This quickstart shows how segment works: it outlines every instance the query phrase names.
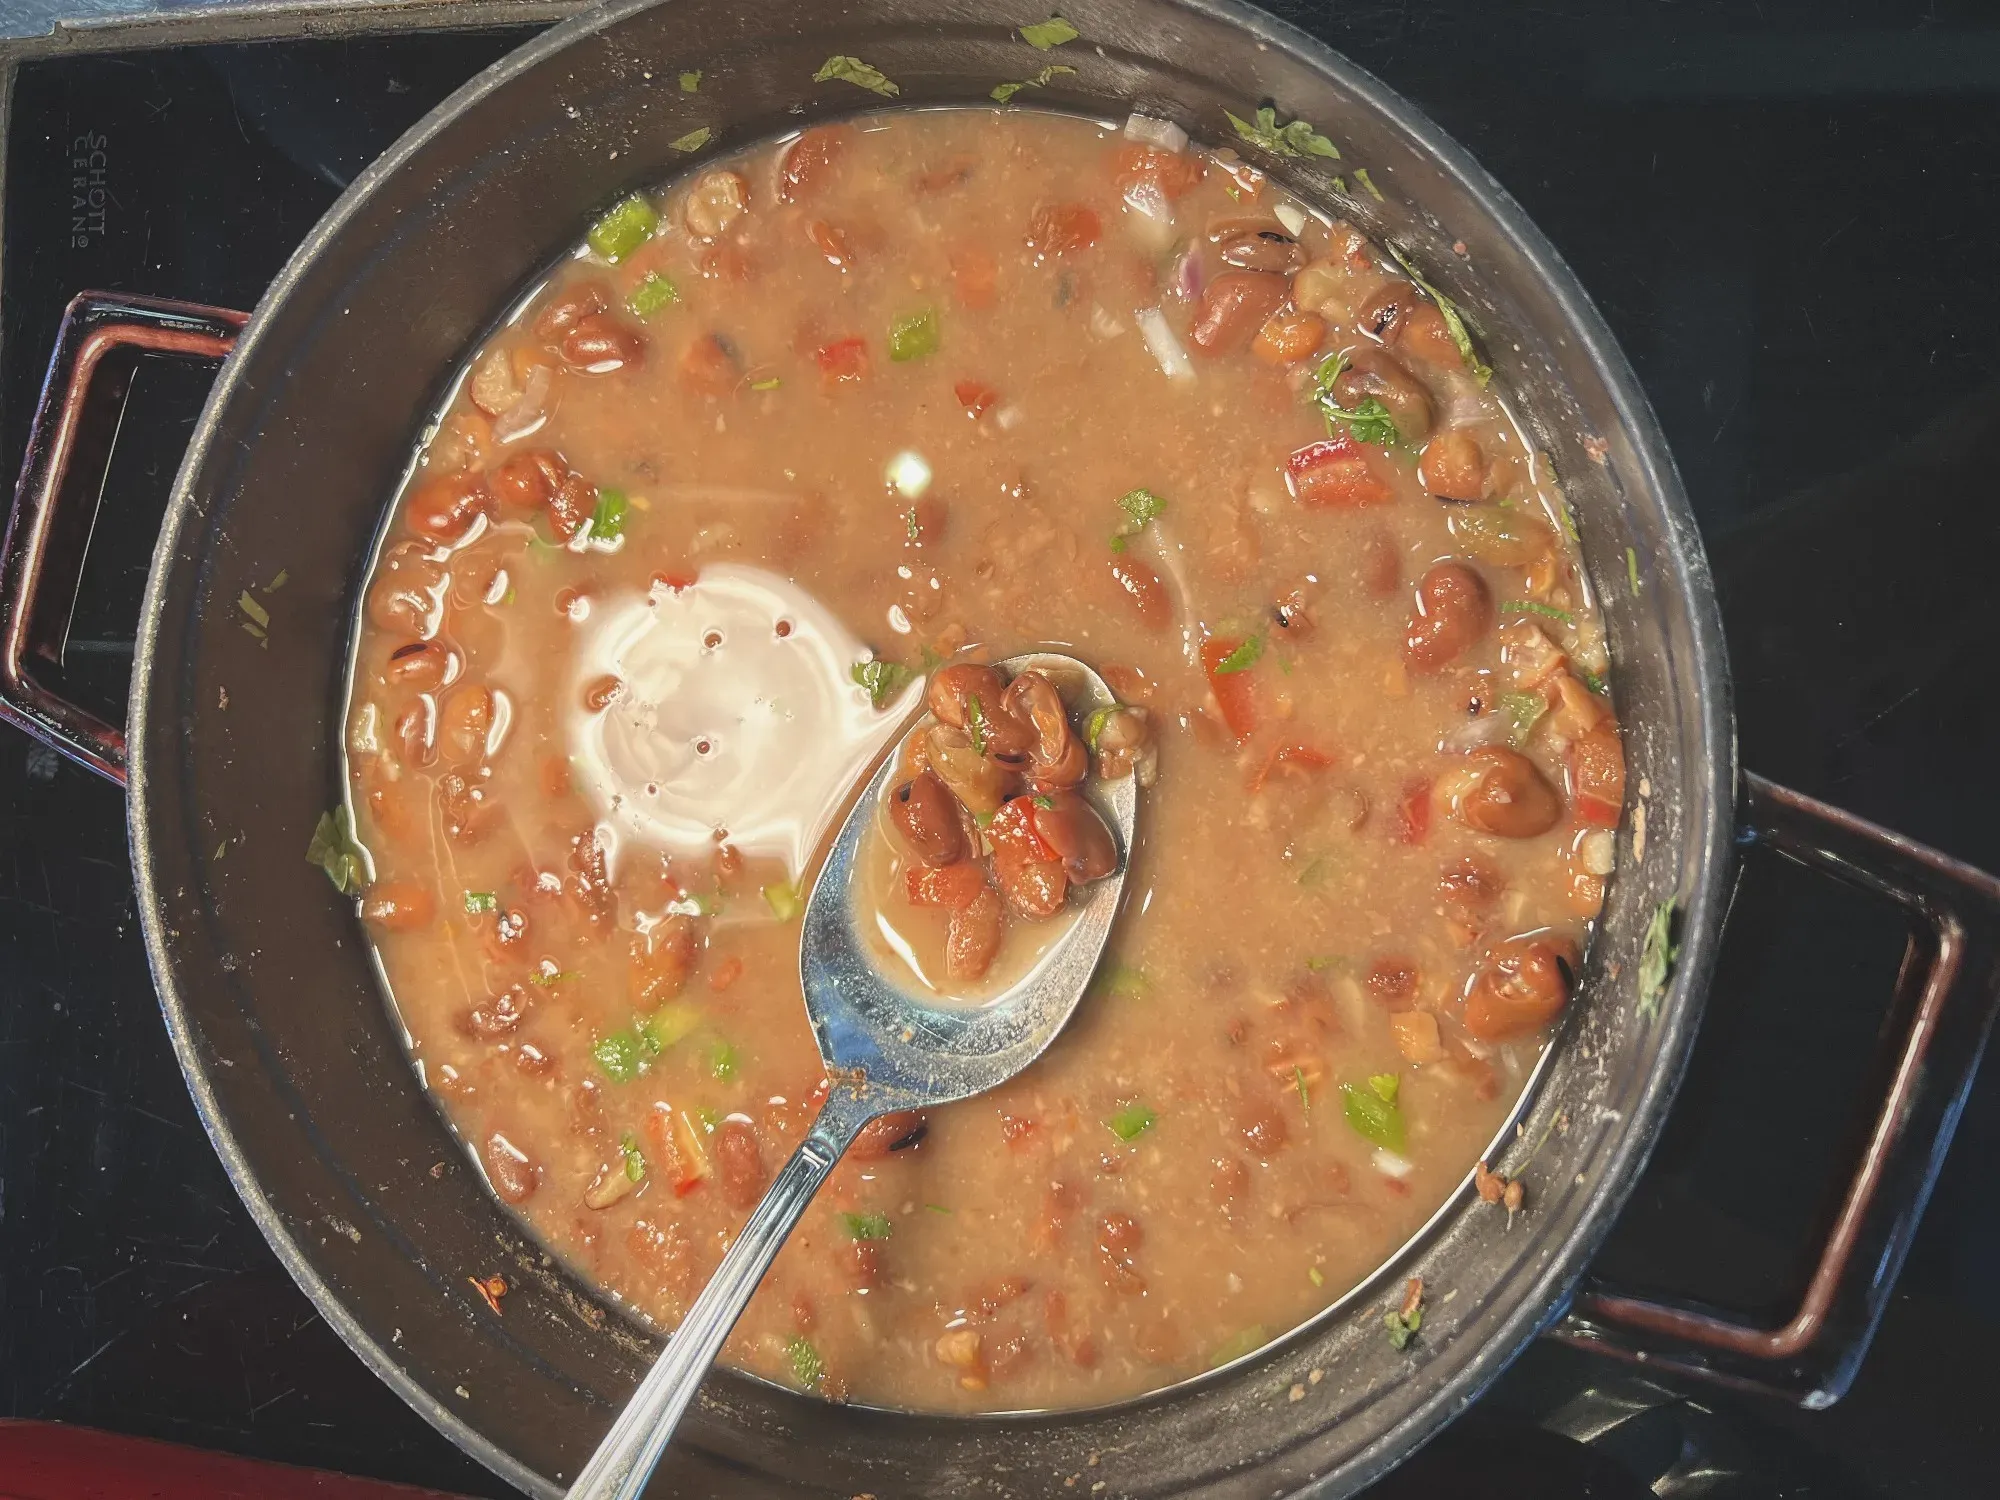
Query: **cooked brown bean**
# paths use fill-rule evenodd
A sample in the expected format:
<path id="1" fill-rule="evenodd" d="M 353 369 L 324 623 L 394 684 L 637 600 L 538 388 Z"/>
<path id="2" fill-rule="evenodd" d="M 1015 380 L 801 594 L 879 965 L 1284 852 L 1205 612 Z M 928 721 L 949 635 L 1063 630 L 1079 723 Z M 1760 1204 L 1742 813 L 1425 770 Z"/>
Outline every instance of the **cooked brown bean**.
<path id="1" fill-rule="evenodd" d="M 496 715 L 496 700 L 491 689 L 479 683 L 465 683 L 454 689 L 440 704 L 436 737 L 440 751 L 448 764 L 461 765 L 479 762 L 485 758 Z"/>
<path id="2" fill-rule="evenodd" d="M 854 127 L 846 125 L 819 126 L 804 132 L 784 154 L 778 177 L 777 196 L 785 204 L 803 201 L 818 192 L 830 178 L 840 158 L 857 133 Z"/>
<path id="3" fill-rule="evenodd" d="M 979 702 L 980 738 L 986 753 L 1003 756 L 1025 755 L 1034 743 L 1034 729 L 1005 710 L 1008 683 L 996 670 L 982 664 L 962 663 L 946 667 L 931 675 L 926 692 L 928 707 L 942 724 L 969 731 L 972 720 L 972 704 L 975 699 Z"/>
<path id="4" fill-rule="evenodd" d="M 964 858 L 965 847 L 956 800 L 936 772 L 927 770 L 894 790 L 888 803 L 893 823 L 907 847 L 928 866 L 943 867 Z"/>
<path id="5" fill-rule="evenodd" d="M 861 1160 L 880 1159 L 899 1147 L 907 1150 L 919 1144 L 927 1124 L 925 1115 L 920 1111 L 898 1111 L 879 1117 L 862 1129 L 848 1153 L 850 1158 Z"/>
<path id="6" fill-rule="evenodd" d="M 944 782 L 954 796 L 976 815 L 996 812 L 1006 795 L 1010 776 L 1006 767 L 973 749 L 967 731 L 937 724 L 926 734 L 925 749 L 931 768 Z"/>
<path id="7" fill-rule="evenodd" d="M 1049 807 L 1036 806 L 1034 828 L 1057 854 L 1069 879 L 1080 884 L 1112 874 L 1119 864 L 1115 838 L 1093 806 L 1082 796 L 1072 791 L 1059 791 L 1048 794 Z"/>
<path id="8" fill-rule="evenodd" d="M 413 641 L 398 647 L 391 655 L 383 670 L 384 679 L 392 684 L 422 692 L 434 691 L 443 684 L 452 671 L 452 651 L 436 641 Z"/>
<path id="9" fill-rule="evenodd" d="M 435 635 L 441 619 L 443 592 L 448 577 L 446 564 L 430 556 L 429 546 L 414 539 L 394 544 L 384 552 L 368 595 L 369 620 L 382 629 L 427 640 Z"/>
<path id="10" fill-rule="evenodd" d="M 1030 725 L 1034 738 L 1028 752 L 1030 777 L 1041 789 L 1070 788 L 1080 783 L 1089 772 L 1089 754 L 1072 729 L 1060 693 L 1044 674 L 1032 670 L 1021 673 L 1008 687 L 1001 706 L 1008 719 Z"/>
<path id="11" fill-rule="evenodd" d="M 1275 229 L 1243 230 L 1220 241 L 1218 252 L 1223 262 L 1235 268 L 1247 271 L 1290 274 L 1304 265 L 1306 258 L 1304 250 L 1291 236 Z"/>
<path id="12" fill-rule="evenodd" d="M 642 362 L 645 345 L 643 337 L 636 331 L 609 314 L 592 314 L 580 320 L 562 335 L 558 351 L 565 364 L 575 371 L 590 374 L 607 374 Z"/>
<path id="13" fill-rule="evenodd" d="M 1268 1161 L 1289 1142 L 1289 1130 L 1285 1118 L 1274 1105 L 1264 1102 L 1254 1102 L 1245 1105 L 1237 1119 L 1238 1130 L 1251 1154 Z"/>
<path id="14" fill-rule="evenodd" d="M 427 927 L 434 917 L 435 905 L 431 892 L 423 885 L 407 880 L 383 880 L 369 887 L 362 901 L 363 920 L 386 931 L 408 932 Z"/>
<path id="15" fill-rule="evenodd" d="M 597 504 L 597 490 L 579 475 L 571 472 L 545 500 L 544 509 L 557 536 L 564 542 L 573 539 L 594 512 Z"/>
<path id="16" fill-rule="evenodd" d="M 519 452 L 511 456 L 490 473 L 486 482 L 502 507 L 529 512 L 540 508 L 568 475 L 568 467 L 555 452 L 544 449 Z"/>
<path id="17" fill-rule="evenodd" d="M 1489 466 L 1478 440 L 1471 434 L 1460 429 L 1437 434 L 1425 447 L 1419 463 L 1419 475 L 1429 493 L 1442 499 L 1475 503 L 1487 497 Z"/>
<path id="18" fill-rule="evenodd" d="M 1217 277 L 1204 291 L 1189 339 L 1204 354 L 1219 356 L 1246 348 L 1268 318 L 1286 301 L 1290 289 L 1285 277 L 1263 272 L 1232 271 Z"/>
<path id="19" fill-rule="evenodd" d="M 1534 837 L 1550 830 L 1562 815 L 1560 796 L 1528 757 L 1500 745 L 1477 748 L 1466 757 L 1468 778 L 1463 786 L 1454 786 L 1448 795 L 1452 811 L 1463 823 L 1479 832 L 1510 838 Z"/>
<path id="20" fill-rule="evenodd" d="M 1518 1038 L 1540 1030 L 1559 1015 L 1574 986 L 1579 960 L 1575 945 L 1568 940 L 1545 935 L 1508 938 L 1495 946 L 1477 970 L 1467 997 L 1464 1018 L 1467 1030 L 1479 1040 L 1495 1042 Z"/>
<path id="21" fill-rule="evenodd" d="M 944 973 L 949 980 L 972 981 L 984 976 L 998 951 L 1004 933 L 1005 909 L 1000 896 L 990 888 L 983 888 L 967 907 L 953 910 L 949 915 L 943 958 Z"/>
<path id="22" fill-rule="evenodd" d="M 479 519 L 492 513 L 494 498 L 481 477 L 469 472 L 427 480 L 412 492 L 407 512 L 410 523 L 414 529 L 444 542 L 454 543 L 464 539 Z"/>
<path id="23" fill-rule="evenodd" d="M 1439 563 L 1425 572 L 1416 593 L 1416 612 L 1409 621 L 1405 643 L 1405 661 L 1410 670 L 1422 673 L 1436 672 L 1460 656 L 1491 629 L 1495 617 L 1494 604 L 1484 579 L 1472 568 L 1459 563 Z"/>
<path id="24" fill-rule="evenodd" d="M 1112 579 L 1137 610 L 1141 622 L 1149 630 L 1157 631 L 1172 623 L 1172 605 L 1165 586 L 1155 572 L 1143 562 L 1129 556 L 1113 558 L 1109 566 Z"/>
<path id="25" fill-rule="evenodd" d="M 714 1148 L 723 1196 L 735 1209 L 753 1208 L 763 1195 L 769 1180 L 757 1132 L 748 1121 L 727 1117 L 715 1129 Z"/>
<path id="26" fill-rule="evenodd" d="M 1383 351 L 1364 347 L 1353 354 L 1349 365 L 1335 381 L 1334 393 L 1341 406 L 1352 411 L 1369 398 L 1377 399 L 1390 413 L 1397 429 L 1407 443 L 1420 443 L 1429 435 L 1434 421 L 1434 407 L 1428 391 L 1398 360 Z"/>
<path id="27" fill-rule="evenodd" d="M 693 183 L 688 192 L 684 209 L 684 222 L 689 234 L 702 241 L 713 241 L 729 230 L 742 215 L 748 206 L 749 186 L 747 179 L 733 171 L 717 169 L 706 172 Z"/>
<path id="28" fill-rule="evenodd" d="M 604 312 L 614 304 L 608 287 L 602 281 L 588 280 L 573 285 L 539 311 L 532 326 L 532 332 L 537 339 L 547 344 L 556 344 L 568 330 L 587 317 Z"/>
<path id="29" fill-rule="evenodd" d="M 499 1196 L 508 1203 L 519 1204 L 531 1197 L 539 1185 L 541 1174 L 539 1166 L 503 1134 L 495 1131 L 485 1142 L 481 1155 L 488 1177 Z"/>
<path id="30" fill-rule="evenodd" d="M 1362 302 L 1358 310 L 1357 318 L 1362 330 L 1388 345 L 1394 345 L 1402 332 L 1412 309 L 1423 304 L 1423 299 L 1411 282 L 1392 278 Z"/>

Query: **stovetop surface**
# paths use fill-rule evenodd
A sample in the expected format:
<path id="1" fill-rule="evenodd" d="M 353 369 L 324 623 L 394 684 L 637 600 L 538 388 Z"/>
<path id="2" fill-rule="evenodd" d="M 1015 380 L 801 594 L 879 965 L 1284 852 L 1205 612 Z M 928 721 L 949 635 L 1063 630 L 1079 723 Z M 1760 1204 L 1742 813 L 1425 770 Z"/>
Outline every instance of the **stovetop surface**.
<path id="1" fill-rule="evenodd" d="M 2000 676 L 1994 571 L 2000 552 L 2000 286 L 1991 250 L 2000 232 L 2000 29 L 1983 7 L 1845 0 L 1736 2 L 1279 0 L 1270 7 L 1327 40 L 1427 109 L 1498 177 L 1557 243 L 1626 346 L 1672 442 L 1718 574 L 1735 679 L 1743 765 L 2000 870 Z M 512 1493 L 421 1423 L 340 1344 L 267 1250 L 208 1147 L 164 1037 L 137 928 L 121 801 L 108 785 L 0 730 L 0 1415 L 45 1417 L 495 1497 Z M 247 307 L 340 187 L 440 97 L 535 29 L 409 30 L 141 50 L 42 49 L 14 71 L 0 191 L 0 473 L 14 474 L 60 309 L 77 290 L 103 287 Z M 2000 1473 L 2000 1386 L 1985 1355 L 2000 1334 L 2000 1200 L 1986 1180 L 2000 1137 L 2000 1069 L 1979 1081 L 1875 1348 L 1847 1400 L 1822 1414 L 1632 1371 L 1563 1346 L 1535 1345 L 1459 1423 L 1374 1495 L 1825 1497 L 1985 1496 Z M 1599 1267 L 1638 1289 L 1677 1290 L 1769 1317 L 1797 1298 L 1807 1237 L 1841 1177 L 1901 941 L 1887 913 L 1774 862 L 1752 860 L 1743 877 L 1695 1062 L 1669 1131 Z M 153 528 L 208 377 L 148 366 L 128 401 L 64 663 L 69 689 L 118 719 Z"/>

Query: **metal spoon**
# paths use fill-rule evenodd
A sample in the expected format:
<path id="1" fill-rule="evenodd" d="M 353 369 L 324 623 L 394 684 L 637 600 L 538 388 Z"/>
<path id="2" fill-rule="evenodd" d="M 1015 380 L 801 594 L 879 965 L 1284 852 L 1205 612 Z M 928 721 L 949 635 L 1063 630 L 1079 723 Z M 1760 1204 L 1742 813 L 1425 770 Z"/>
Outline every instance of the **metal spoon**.
<path id="1" fill-rule="evenodd" d="M 807 901 L 802 926 L 800 966 L 805 1002 L 832 1089 L 820 1113 L 749 1219 L 700 1296 L 568 1492 L 569 1500 L 637 1500 L 702 1379 L 777 1253 L 827 1175 L 868 1122 L 888 1113 L 940 1105 L 988 1091 L 1018 1074 L 1043 1052 L 1072 1015 L 1098 963 L 1121 899 L 1134 834 L 1137 797 L 1134 777 L 1086 784 L 1085 791 L 1116 834 L 1122 857 L 1115 873 L 1080 888 L 1071 924 L 1014 985 L 977 1005 L 947 1006 L 910 994 L 875 971 L 860 943 L 852 885 L 856 857 L 899 759 L 892 753 L 877 770 L 837 833 Z M 1061 690 L 1071 713 L 1113 704 L 1115 697 L 1095 671 L 1068 656 L 1038 652 L 998 663 L 1010 676 L 1030 667 L 1045 671 Z"/>

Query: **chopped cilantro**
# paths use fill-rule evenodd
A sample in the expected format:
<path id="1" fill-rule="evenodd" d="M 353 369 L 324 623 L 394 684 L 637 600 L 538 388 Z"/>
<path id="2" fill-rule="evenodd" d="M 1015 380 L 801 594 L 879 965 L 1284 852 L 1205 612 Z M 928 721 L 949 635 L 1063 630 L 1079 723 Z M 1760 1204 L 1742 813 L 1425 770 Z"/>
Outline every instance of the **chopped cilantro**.
<path id="1" fill-rule="evenodd" d="M 942 1215 L 949 1215 L 953 1212 L 950 1208 L 940 1205 L 932 1203 L 928 1203 L 923 1206 L 929 1212 Z"/>
<path id="2" fill-rule="evenodd" d="M 659 223 L 658 213 L 643 195 L 633 194 L 616 204 L 593 224 L 586 236 L 591 251 L 615 264 L 634 251 L 654 233 Z"/>
<path id="3" fill-rule="evenodd" d="M 1004 104 L 1010 102 L 1012 98 L 1024 89 L 1047 87 L 1056 76 L 1076 73 L 1075 68 L 1064 65 L 1048 65 L 1033 77 L 1017 81 L 1000 83 L 993 88 L 990 96 L 997 102 Z"/>
<path id="4" fill-rule="evenodd" d="M 498 907 L 496 893 L 465 891 L 463 898 L 464 911 L 469 915 L 475 915 L 496 912 Z"/>
<path id="5" fill-rule="evenodd" d="M 752 391 L 763 392 L 777 389 L 783 384 L 780 376 L 769 376 L 751 382 L 750 387 Z"/>
<path id="6" fill-rule="evenodd" d="M 1670 980 L 1673 965 L 1678 956 L 1678 944 L 1672 935 L 1678 898 L 1669 898 L 1659 904 L 1649 922 L 1645 933 L 1638 971 L 1639 1005 L 1641 1014 L 1650 1015 L 1656 1010 Z"/>
<path id="7" fill-rule="evenodd" d="M 904 512 L 904 520 L 906 539 L 912 542 L 920 541 L 921 535 L 921 530 L 916 509 L 912 507 Z"/>
<path id="8" fill-rule="evenodd" d="M 1517 750 L 1525 745 L 1535 726 L 1547 711 L 1547 701 L 1540 693 L 1526 692 L 1507 692 L 1501 694 L 1498 701 L 1499 712 L 1509 720 L 1509 743 Z"/>
<path id="9" fill-rule="evenodd" d="M 1602 696 L 1608 694 L 1608 685 L 1605 679 L 1597 674 L 1581 668 L 1576 668 L 1576 673 L 1585 686 L 1593 693 Z"/>
<path id="10" fill-rule="evenodd" d="M 274 593 L 284 587 L 289 577 L 288 570 L 281 568 L 268 584 L 264 588 L 265 594 Z"/>
<path id="11" fill-rule="evenodd" d="M 241 593 L 238 601 L 239 609 L 252 621 L 262 629 L 268 630 L 270 623 L 270 614 L 247 590 Z"/>
<path id="12" fill-rule="evenodd" d="M 1103 1122 L 1120 1141 L 1129 1142 L 1148 1130 L 1157 1122 L 1157 1114 L 1150 1107 L 1138 1102 L 1131 1102 L 1122 1106 Z"/>
<path id="13" fill-rule="evenodd" d="M 703 76 L 702 70 L 692 70 L 679 73 L 679 87 L 681 92 L 691 94 L 698 92 Z"/>
<path id="14" fill-rule="evenodd" d="M 589 522 L 591 539 L 614 543 L 622 537 L 626 517 L 629 507 L 629 498 L 621 489 L 602 487 L 597 490 L 597 503 Z"/>
<path id="15" fill-rule="evenodd" d="M 1116 502 L 1131 516 L 1134 522 L 1141 526 L 1159 517 L 1166 508 L 1166 501 L 1148 489 L 1139 488 L 1129 491 Z"/>
<path id="16" fill-rule="evenodd" d="M 1019 28 L 1019 35 L 1031 46 L 1045 51 L 1078 39 L 1080 34 L 1072 24 L 1057 14 L 1044 22 L 1031 24 Z"/>
<path id="17" fill-rule="evenodd" d="M 1479 359 L 1466 323 L 1455 302 L 1440 291 L 1422 276 L 1402 251 L 1390 242 L 1388 248 L 1410 279 L 1433 300 L 1443 317 L 1449 334 L 1468 369 L 1483 388 L 1492 376 L 1492 369 Z M 1566 506 L 1559 506 L 1572 540 L 1578 540 Z M 1371 193 L 1375 192 L 1372 183 L 1365 183 Z"/>
<path id="18" fill-rule="evenodd" d="M 986 751 L 988 721 L 979 695 L 973 694 L 968 697 L 967 729 L 971 744 L 976 754 L 984 755 Z"/>
<path id="19" fill-rule="evenodd" d="M 1392 1347 L 1399 1351 L 1404 1350 L 1417 1334 L 1422 1324 L 1422 1309 L 1420 1303 L 1406 1312 L 1399 1309 L 1390 1311 L 1384 1320 Z"/>
<path id="20" fill-rule="evenodd" d="M 1627 569 L 1631 592 L 1634 598 L 1640 597 L 1641 589 L 1641 584 L 1635 548 L 1628 546 L 1626 550 Z"/>
<path id="21" fill-rule="evenodd" d="M 1053 799 L 1046 795 L 1037 794 L 1033 798 L 1033 803 L 1037 808 L 1045 810 L 1052 810 L 1056 807 Z"/>
<path id="22" fill-rule="evenodd" d="M 1335 384 L 1348 365 L 1344 353 L 1334 352 L 1321 361 L 1315 372 L 1311 400 L 1321 413 L 1330 436 L 1338 434 L 1340 423 L 1356 442 L 1394 448 L 1401 444 L 1401 434 L 1390 411 L 1374 396 L 1365 397 L 1352 411 L 1341 407 L 1334 393 Z"/>
<path id="23" fill-rule="evenodd" d="M 1360 1088 L 1344 1083 L 1340 1087 L 1345 1118 L 1356 1132 L 1376 1145 L 1400 1153 L 1406 1141 L 1405 1123 L 1399 1107 L 1391 1100 L 1382 1098 L 1371 1080 L 1370 1087 Z"/>
<path id="24" fill-rule="evenodd" d="M 871 660 L 854 664 L 851 673 L 853 680 L 867 692 L 874 707 L 881 708 L 894 697 L 911 678 L 909 670 L 899 664 L 882 660 Z"/>
<path id="25" fill-rule="evenodd" d="M 788 1357 L 795 1379 L 806 1389 L 816 1389 L 823 1383 L 825 1372 L 823 1360 L 812 1344 L 805 1337 L 795 1336 L 787 1344 Z"/>
<path id="26" fill-rule="evenodd" d="M 1538 615 L 1556 620 L 1565 625 L 1574 625 L 1574 617 L 1572 613 L 1555 607 L 1531 601 L 1503 601 L 1499 606 L 1501 613 L 1525 613 Z"/>
<path id="27" fill-rule="evenodd" d="M 1263 654 L 1264 639 L 1261 633 L 1251 636 L 1222 658 L 1213 669 L 1214 675 L 1223 675 L 1244 671 L 1254 666 Z"/>
<path id="28" fill-rule="evenodd" d="M 678 289 L 671 279 L 656 272 L 649 272 L 626 298 L 627 307 L 636 317 L 649 318 L 661 310 L 679 301 Z"/>
<path id="29" fill-rule="evenodd" d="M 844 55 L 836 55 L 828 58 L 815 74 L 813 81 L 843 80 L 884 97 L 894 97 L 900 93 L 900 88 L 877 69 L 856 57 Z"/>
<path id="30" fill-rule="evenodd" d="M 1374 198 L 1379 202 L 1386 202 L 1385 196 L 1375 185 L 1369 172 L 1364 166 L 1354 170 L 1354 176 L 1357 182 Z"/>
<path id="31" fill-rule="evenodd" d="M 1088 746 L 1094 750 L 1105 726 L 1117 706 L 1113 704 L 1100 707 L 1092 711 L 1086 720 L 1084 737 Z M 1114 538 L 1114 541 L 1122 541 L 1122 538 Z"/>
<path id="32" fill-rule="evenodd" d="M 670 142 L 671 149 L 684 153 L 691 153 L 701 150 L 713 136 L 712 127 L 702 126 L 679 137 Z"/>
<path id="33" fill-rule="evenodd" d="M 638 1077 L 644 1065 L 640 1044 L 636 1033 L 629 1029 L 622 1029 L 601 1037 L 592 1047 L 592 1054 L 601 1070 L 614 1082 L 625 1083 Z"/>
<path id="34" fill-rule="evenodd" d="M 1397 1105 L 1400 1086 L 1398 1074 L 1385 1074 L 1371 1075 L 1368 1080 L 1371 1091 L 1386 1104 Z"/>
<path id="35" fill-rule="evenodd" d="M 857 1241 L 880 1241 L 889 1239 L 893 1232 L 893 1224 L 886 1214 L 879 1212 L 860 1213 L 844 1212 L 840 1214 L 842 1224 L 850 1238 Z"/>
<path id="36" fill-rule="evenodd" d="M 775 918 L 781 922 L 788 922 L 798 915 L 803 905 L 800 893 L 794 885 L 788 882 L 780 882 L 762 887 L 761 893 Z"/>
<path id="37" fill-rule="evenodd" d="M 1302 1067 L 1295 1065 L 1293 1069 L 1295 1087 L 1301 1101 L 1302 1113 L 1309 1114 L 1311 1105 L 1310 1093 L 1307 1080 L 1303 1071 Z"/>
<path id="38" fill-rule="evenodd" d="M 622 1138 L 620 1146 L 625 1174 L 629 1180 L 636 1183 L 642 1180 L 646 1171 L 646 1162 L 634 1136 L 628 1132 Z"/>
<path id="39" fill-rule="evenodd" d="M 1341 961 L 1341 955 L 1315 955 L 1307 958 L 1305 962 L 1308 969 L 1315 972 L 1323 971 Z"/>
<path id="40" fill-rule="evenodd" d="M 367 855 L 354 837 L 348 811 L 344 806 L 322 815 L 309 842 L 306 858 L 308 862 L 321 868 L 339 891 L 347 895 L 357 894 L 368 882 Z"/>
<path id="41" fill-rule="evenodd" d="M 1308 122 L 1296 118 L 1281 128 L 1277 125 L 1275 108 L 1265 105 L 1256 111 L 1253 121 L 1246 121 L 1227 111 L 1226 116 L 1240 138 L 1280 156 L 1298 159 L 1309 157 L 1339 159 L 1340 151 L 1327 138 L 1315 132 Z"/>
<path id="42" fill-rule="evenodd" d="M 915 313 L 895 320 L 891 325 L 888 336 L 889 355 L 892 362 L 907 362 L 935 354 L 939 350 L 940 336 L 937 315 L 933 309 L 925 308 Z"/>

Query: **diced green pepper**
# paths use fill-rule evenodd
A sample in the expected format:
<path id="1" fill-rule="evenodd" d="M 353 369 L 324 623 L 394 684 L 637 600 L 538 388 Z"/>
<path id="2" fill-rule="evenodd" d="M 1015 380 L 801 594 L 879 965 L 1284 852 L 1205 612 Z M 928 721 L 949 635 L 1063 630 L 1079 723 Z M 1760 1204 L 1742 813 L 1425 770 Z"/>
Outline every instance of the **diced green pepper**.
<path id="1" fill-rule="evenodd" d="M 720 1081 L 729 1081 L 737 1075 L 740 1059 L 737 1050 L 726 1041 L 718 1041 L 711 1046 L 709 1053 L 709 1066 L 712 1077 Z"/>
<path id="2" fill-rule="evenodd" d="M 1509 743 L 1517 749 L 1525 746 L 1534 727 L 1547 711 L 1546 699 L 1540 693 L 1508 692 L 1500 695 L 1499 709 L 1509 722 Z"/>
<path id="3" fill-rule="evenodd" d="M 592 1050 L 599 1067 L 612 1081 L 620 1083 L 629 1082 L 638 1077 L 643 1068 L 643 1061 L 639 1039 L 633 1030 L 625 1029 L 607 1034 L 598 1040 Z"/>
<path id="4" fill-rule="evenodd" d="M 669 278 L 656 272 L 650 272 L 627 297 L 627 307 L 636 317 L 647 318 L 680 300 L 676 284 Z"/>
<path id="5" fill-rule="evenodd" d="M 618 203 L 593 224 L 587 235 L 587 241 L 592 251 L 615 264 L 637 249 L 651 237 L 658 227 L 659 217 L 652 205 L 643 195 L 633 194 Z"/>
<path id="6" fill-rule="evenodd" d="M 1105 1125 L 1122 1141 L 1130 1142 L 1151 1128 L 1157 1122 L 1157 1115 L 1150 1107 L 1138 1102 L 1131 1102 L 1122 1106 L 1104 1121 Z"/>
<path id="7" fill-rule="evenodd" d="M 622 537 L 630 502 L 628 496 L 621 490 L 609 487 L 600 487 L 597 491 L 597 503 L 590 520 L 590 536 L 595 540 L 611 542 Z"/>
<path id="8" fill-rule="evenodd" d="M 809 1389 L 815 1389 L 823 1382 L 825 1371 L 823 1360 L 811 1343 L 804 1338 L 795 1336 L 788 1342 L 787 1351 L 794 1376 L 801 1385 Z"/>
<path id="9" fill-rule="evenodd" d="M 940 345 L 940 333 L 937 316 L 933 309 L 927 308 L 916 313 L 896 320 L 891 326 L 887 339 L 891 361 L 906 362 L 936 354 Z"/>
<path id="10" fill-rule="evenodd" d="M 780 882 L 763 887 L 761 892 L 774 917 L 782 923 L 789 922 L 800 914 L 803 904 L 800 893 L 795 886 L 788 882 Z"/>
<path id="11" fill-rule="evenodd" d="M 698 1008 L 688 1001 L 672 1001 L 662 1006 L 638 1026 L 638 1042 L 649 1055 L 658 1055 L 682 1041 L 699 1027 L 702 1017 Z"/>
<path id="12" fill-rule="evenodd" d="M 861 1213 L 847 1212 L 840 1215 L 844 1227 L 849 1237 L 857 1241 L 878 1241 L 890 1238 L 893 1231 L 893 1224 L 886 1214 L 879 1212 Z"/>
<path id="13" fill-rule="evenodd" d="M 1344 1115 L 1349 1125 L 1367 1140 L 1388 1150 L 1401 1153 L 1406 1140 L 1404 1119 L 1399 1107 L 1390 1100 L 1385 1100 L 1371 1084 L 1371 1088 L 1359 1088 L 1344 1082 L 1341 1086 Z"/>

